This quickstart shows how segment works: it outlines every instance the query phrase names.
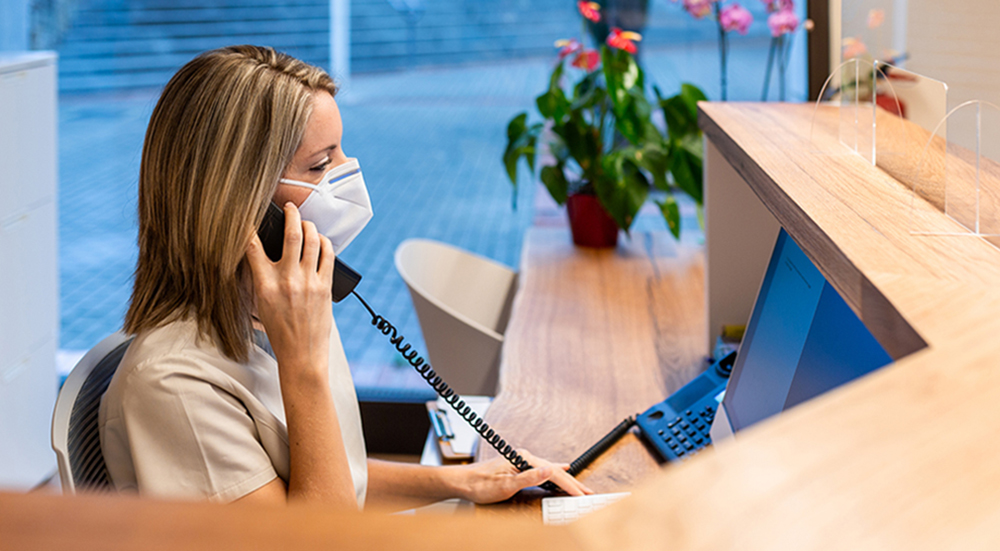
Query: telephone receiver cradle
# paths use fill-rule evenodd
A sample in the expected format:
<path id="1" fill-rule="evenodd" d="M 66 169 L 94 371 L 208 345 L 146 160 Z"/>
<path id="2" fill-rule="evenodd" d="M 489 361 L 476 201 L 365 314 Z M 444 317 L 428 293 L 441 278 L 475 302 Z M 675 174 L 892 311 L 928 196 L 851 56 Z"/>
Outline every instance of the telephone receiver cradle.
<path id="1" fill-rule="evenodd" d="M 283 210 L 271 201 L 261 225 L 258 229 L 258 235 L 263 245 L 264 251 L 271 261 L 276 262 L 281 259 L 283 250 L 285 219 Z M 332 299 L 334 303 L 339 303 L 353 291 L 363 277 L 359 273 L 338 258 L 335 261 L 332 289 Z"/>

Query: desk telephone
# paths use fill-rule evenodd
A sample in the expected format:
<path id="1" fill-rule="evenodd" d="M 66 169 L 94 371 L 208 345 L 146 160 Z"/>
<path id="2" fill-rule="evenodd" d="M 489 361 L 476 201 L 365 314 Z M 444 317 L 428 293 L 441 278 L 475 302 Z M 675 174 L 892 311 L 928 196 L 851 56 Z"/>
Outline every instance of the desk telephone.
<path id="1" fill-rule="evenodd" d="M 711 419 L 718 404 L 714 399 L 724 388 L 735 357 L 732 353 L 663 402 L 654 406 L 639 416 L 626 418 L 608 434 L 570 464 L 569 474 L 576 475 L 629 431 L 633 425 L 638 424 L 642 432 L 664 459 L 679 459 L 694 452 L 696 438 L 681 423 L 699 427 L 691 421 L 703 420 L 710 427 Z M 332 289 L 332 301 L 337 304 L 349 295 L 354 295 L 372 316 L 372 325 L 389 338 L 390 342 L 427 383 L 503 457 L 521 471 L 534 468 L 479 416 L 466 403 L 432 368 L 411 346 L 391 323 L 373 310 L 355 290 L 362 276 L 337 257 L 335 261 Z M 277 262 L 282 256 L 285 221 L 283 209 L 271 202 L 258 231 L 265 252 L 272 261 Z M 697 448 L 708 444 L 707 429 L 704 430 Z M 555 492 L 559 487 L 547 481 L 541 488 Z M 677 430 L 687 431 L 678 435 Z"/>

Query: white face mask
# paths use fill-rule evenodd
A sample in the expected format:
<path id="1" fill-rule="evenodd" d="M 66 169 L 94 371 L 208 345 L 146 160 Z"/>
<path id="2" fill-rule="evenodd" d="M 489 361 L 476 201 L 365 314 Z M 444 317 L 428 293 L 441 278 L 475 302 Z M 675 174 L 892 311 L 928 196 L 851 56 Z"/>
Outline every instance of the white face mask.
<path id="1" fill-rule="evenodd" d="M 302 218 L 314 223 L 318 231 L 330 239 L 336 254 L 340 254 L 365 227 L 373 215 L 371 203 L 357 159 L 352 158 L 328 171 L 318 185 L 289 179 L 280 179 L 281 183 L 308 188 L 313 191 L 299 208 Z"/>

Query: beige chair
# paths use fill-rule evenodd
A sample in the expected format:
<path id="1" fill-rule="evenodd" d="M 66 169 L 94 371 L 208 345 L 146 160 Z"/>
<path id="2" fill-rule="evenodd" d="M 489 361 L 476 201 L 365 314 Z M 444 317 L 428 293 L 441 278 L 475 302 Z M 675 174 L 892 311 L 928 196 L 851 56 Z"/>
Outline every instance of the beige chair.
<path id="1" fill-rule="evenodd" d="M 409 288 L 427 348 L 427 358 L 436 372 L 459 394 L 496 395 L 500 354 L 503 338 L 517 284 L 517 273 L 506 266 L 447 244 L 425 239 L 409 239 L 398 245 L 395 254 L 395 267 Z"/>

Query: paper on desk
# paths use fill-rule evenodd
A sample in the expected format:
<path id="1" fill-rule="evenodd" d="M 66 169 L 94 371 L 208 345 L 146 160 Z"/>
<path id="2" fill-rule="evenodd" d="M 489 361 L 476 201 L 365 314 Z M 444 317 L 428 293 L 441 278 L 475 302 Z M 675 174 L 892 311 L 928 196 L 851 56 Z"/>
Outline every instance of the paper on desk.
<path id="1" fill-rule="evenodd" d="M 453 452 L 458 455 L 471 455 L 480 436 L 454 409 L 439 397 L 437 401 L 437 406 L 440 411 L 446 412 L 447 418 L 454 437 L 450 442 Z M 483 417 L 490 406 L 492 398 L 487 396 L 464 396 L 463 400 L 479 417 Z"/>

